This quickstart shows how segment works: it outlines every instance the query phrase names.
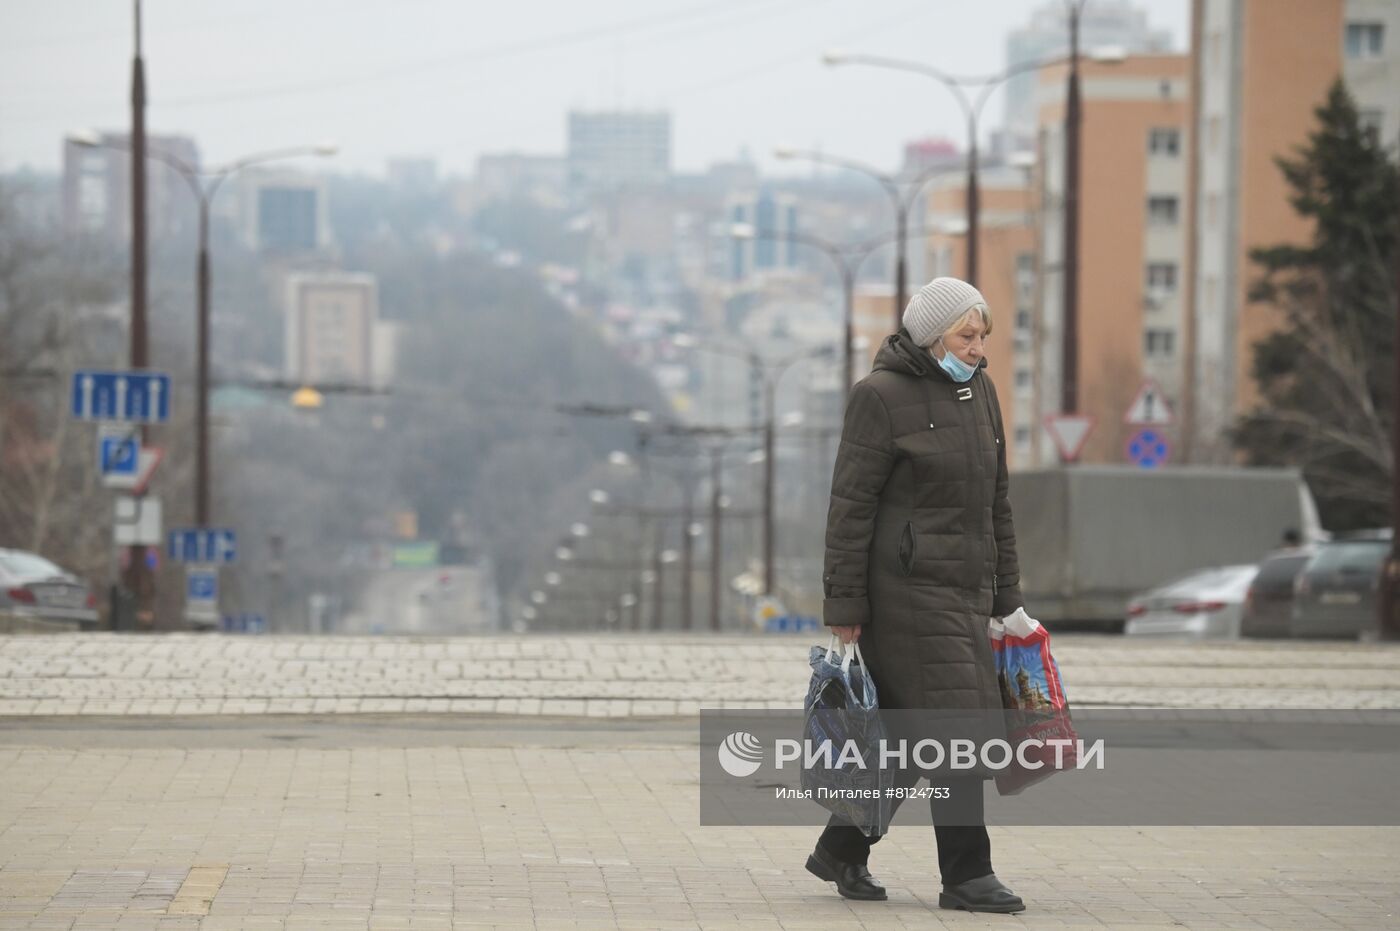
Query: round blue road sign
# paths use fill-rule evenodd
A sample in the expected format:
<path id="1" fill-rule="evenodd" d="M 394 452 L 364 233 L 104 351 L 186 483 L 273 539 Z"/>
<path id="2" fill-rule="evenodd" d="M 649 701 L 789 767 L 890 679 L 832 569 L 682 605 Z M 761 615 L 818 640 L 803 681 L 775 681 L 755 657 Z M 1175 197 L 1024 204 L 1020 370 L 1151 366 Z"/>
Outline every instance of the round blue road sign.
<path id="1" fill-rule="evenodd" d="M 1130 438 L 1126 448 L 1127 456 L 1130 461 L 1142 468 L 1154 468 L 1166 462 L 1170 451 L 1169 443 L 1165 437 L 1153 429 L 1144 429 L 1139 431 Z"/>

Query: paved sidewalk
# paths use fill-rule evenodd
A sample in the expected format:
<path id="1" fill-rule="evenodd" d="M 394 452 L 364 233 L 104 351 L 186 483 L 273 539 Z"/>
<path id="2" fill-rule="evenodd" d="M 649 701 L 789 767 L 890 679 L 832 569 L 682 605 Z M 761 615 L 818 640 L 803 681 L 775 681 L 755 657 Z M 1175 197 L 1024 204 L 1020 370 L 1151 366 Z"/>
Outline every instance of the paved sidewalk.
<path id="1" fill-rule="evenodd" d="M 209 635 L 135 636 L 96 634 L 0 638 L 0 715 L 132 715 L 479 712 L 612 717 L 697 714 L 700 707 L 799 708 L 808 679 L 807 648 L 822 636 L 539 635 L 470 638 L 252 637 Z M 1055 637 L 1056 656 L 1075 705 L 1213 708 L 1400 708 L 1400 644 L 1275 642 L 1194 643 L 1080 635 Z"/>
<path id="2" fill-rule="evenodd" d="M 695 723 L 422 715 L 180 718 L 28 718 L 0 724 L 0 928 L 186 929 L 629 928 L 1136 928 L 1373 929 L 1400 924 L 1399 829 L 1382 828 L 992 828 L 998 871 L 1031 905 L 1020 917 L 979 916 L 939 911 L 931 828 L 899 825 L 874 853 L 871 868 L 891 891 L 888 903 L 848 902 L 801 869 L 818 829 L 699 827 Z"/>
<path id="3" fill-rule="evenodd" d="M 1400 828 L 992 828 L 997 870 L 1031 905 L 1021 917 L 979 916 L 938 911 L 935 850 L 928 826 L 898 826 L 874 853 L 872 869 L 891 891 L 889 903 L 848 903 L 802 869 L 817 828 L 701 827 L 698 809 L 698 707 L 797 707 L 806 688 L 808 637 L 494 637 L 469 640 L 100 635 L 0 638 L 0 929 L 138 929 L 679 928 L 1376 928 L 1400 925 Z M 1400 647 L 1370 644 L 1199 644 L 1058 636 L 1057 654 L 1073 703 L 1118 706 L 1262 708 L 1400 708 Z"/>

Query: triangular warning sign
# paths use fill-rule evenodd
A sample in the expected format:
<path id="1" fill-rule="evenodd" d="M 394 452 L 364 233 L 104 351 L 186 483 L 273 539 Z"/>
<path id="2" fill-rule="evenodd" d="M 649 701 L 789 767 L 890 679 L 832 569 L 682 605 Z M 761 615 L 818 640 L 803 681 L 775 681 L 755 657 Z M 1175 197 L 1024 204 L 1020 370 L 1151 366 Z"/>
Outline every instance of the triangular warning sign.
<path id="1" fill-rule="evenodd" d="M 1044 424 L 1059 452 L 1063 462 L 1073 462 L 1077 459 L 1089 434 L 1097 422 L 1094 417 L 1087 415 L 1061 414 L 1052 414 L 1045 417 Z"/>
<path id="2" fill-rule="evenodd" d="M 1173 421 L 1173 414 L 1158 384 L 1151 379 L 1146 379 L 1124 417 L 1124 423 L 1131 425 L 1170 425 Z"/>

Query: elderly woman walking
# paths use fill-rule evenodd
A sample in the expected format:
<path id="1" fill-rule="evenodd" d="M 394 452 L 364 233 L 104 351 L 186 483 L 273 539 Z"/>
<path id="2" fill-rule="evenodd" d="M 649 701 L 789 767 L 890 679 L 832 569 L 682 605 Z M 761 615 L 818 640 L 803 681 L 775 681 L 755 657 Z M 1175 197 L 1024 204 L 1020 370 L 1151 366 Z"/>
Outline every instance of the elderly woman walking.
<path id="1" fill-rule="evenodd" d="M 969 283 L 947 277 L 935 279 L 914 295 L 903 315 L 903 327 L 882 344 L 871 371 L 850 392 L 834 473 L 826 536 L 824 621 L 847 643 L 859 639 L 883 709 L 977 710 L 1002 708 L 988 636 L 988 617 L 1007 615 L 1022 605 L 1001 412 L 983 354 L 993 317 L 981 293 Z M 938 783 L 951 786 L 960 817 L 951 817 L 950 801 L 931 798 L 942 886 L 940 907 L 1014 913 L 1025 906 L 992 872 L 989 837 L 982 817 L 983 777 L 964 775 Z M 888 897 L 866 867 L 874 837 L 833 815 L 806 867 L 850 899 L 882 900 Z"/>

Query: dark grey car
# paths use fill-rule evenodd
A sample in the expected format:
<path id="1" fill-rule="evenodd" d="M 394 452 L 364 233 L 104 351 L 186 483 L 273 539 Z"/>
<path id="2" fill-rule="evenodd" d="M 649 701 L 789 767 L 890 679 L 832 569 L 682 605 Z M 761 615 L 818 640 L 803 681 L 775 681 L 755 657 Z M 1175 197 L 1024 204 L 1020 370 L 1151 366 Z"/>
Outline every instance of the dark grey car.
<path id="1" fill-rule="evenodd" d="M 1263 559 L 1246 595 L 1241 618 L 1241 635 L 1245 637 L 1273 637 L 1282 638 L 1290 636 L 1296 578 L 1316 552 L 1316 546 L 1286 548 L 1273 552 Z"/>
<path id="2" fill-rule="evenodd" d="M 1364 532 L 1340 537 L 1321 545 L 1298 576 L 1295 587 L 1291 634 L 1298 637 L 1354 638 L 1377 627 L 1379 587 L 1383 567 L 1391 546 L 1389 530 Z"/>

